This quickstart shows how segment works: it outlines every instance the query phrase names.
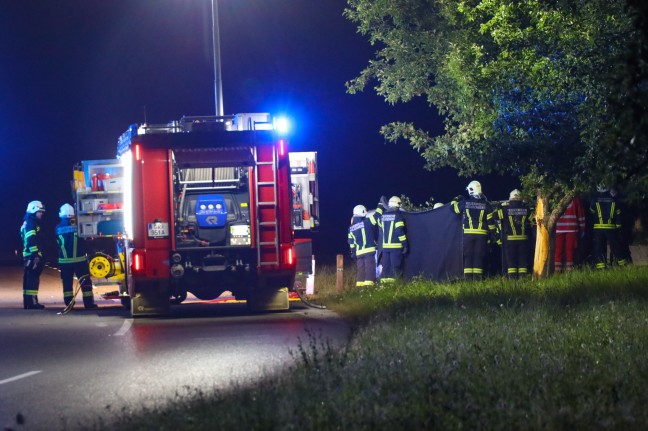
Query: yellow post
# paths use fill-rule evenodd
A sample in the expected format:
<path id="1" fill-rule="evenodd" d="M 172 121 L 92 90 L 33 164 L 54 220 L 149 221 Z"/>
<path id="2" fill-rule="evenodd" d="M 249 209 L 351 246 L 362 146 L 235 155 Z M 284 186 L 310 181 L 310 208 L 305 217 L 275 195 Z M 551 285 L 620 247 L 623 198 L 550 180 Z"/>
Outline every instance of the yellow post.
<path id="1" fill-rule="evenodd" d="M 342 293 L 343 291 L 343 280 L 344 262 L 343 255 L 339 254 L 338 256 L 337 254 L 336 265 L 336 292 L 338 293 Z"/>

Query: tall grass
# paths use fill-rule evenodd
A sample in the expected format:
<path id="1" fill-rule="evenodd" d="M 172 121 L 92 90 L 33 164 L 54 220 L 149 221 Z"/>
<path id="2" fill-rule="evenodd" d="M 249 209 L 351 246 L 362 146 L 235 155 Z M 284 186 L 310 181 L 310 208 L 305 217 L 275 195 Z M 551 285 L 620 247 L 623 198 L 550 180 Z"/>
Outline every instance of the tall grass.
<path id="1" fill-rule="evenodd" d="M 406 430 L 419 429 L 648 429 L 648 304 L 648 268 L 631 268 L 600 273 L 586 271 L 562 275 L 538 282 L 493 279 L 476 283 L 433 283 L 421 280 L 370 289 L 347 285 L 344 293 L 338 294 L 334 287 L 322 285 L 324 277 L 315 282 L 319 299 L 354 320 L 354 335 L 347 348 L 336 350 L 314 335 L 292 353 L 297 364 L 281 376 L 270 376 L 254 385 L 228 391 L 198 392 L 174 398 L 168 406 L 146 411 L 134 411 L 114 422 L 96 427 L 114 429 L 243 429 L 312 430 L 344 429 L 363 430 L 386 429 Z"/>

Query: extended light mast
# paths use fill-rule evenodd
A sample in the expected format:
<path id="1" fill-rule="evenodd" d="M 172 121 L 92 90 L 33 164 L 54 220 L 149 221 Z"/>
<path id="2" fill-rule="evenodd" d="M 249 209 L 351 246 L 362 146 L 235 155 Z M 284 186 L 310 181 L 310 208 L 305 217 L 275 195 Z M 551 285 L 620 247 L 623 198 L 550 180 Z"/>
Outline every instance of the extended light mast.
<path id="1" fill-rule="evenodd" d="M 223 116 L 224 114 L 222 91 L 221 61 L 220 56 L 220 42 L 218 10 L 218 0 L 212 0 L 212 13 L 213 35 L 214 66 L 214 81 L 215 103 L 215 116 Z"/>

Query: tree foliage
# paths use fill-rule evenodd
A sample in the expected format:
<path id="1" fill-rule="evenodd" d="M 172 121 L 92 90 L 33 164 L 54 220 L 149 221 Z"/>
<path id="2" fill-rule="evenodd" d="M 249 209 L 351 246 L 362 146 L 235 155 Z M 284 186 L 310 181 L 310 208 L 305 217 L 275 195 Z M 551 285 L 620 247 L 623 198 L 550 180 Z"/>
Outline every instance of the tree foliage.
<path id="1" fill-rule="evenodd" d="M 599 182 L 630 184 L 639 189 L 647 184 L 648 151 L 647 134 L 648 68 L 646 60 L 647 42 L 642 27 L 646 15 L 625 0 L 522 0 L 514 2 L 506 0 L 349 0 L 345 14 L 377 49 L 376 54 L 359 76 L 347 83 L 348 91 L 354 93 L 371 85 L 389 103 L 407 102 L 416 97 L 424 97 L 444 117 L 445 133 L 437 135 L 404 121 L 384 125 L 381 131 L 388 140 L 406 139 L 426 159 L 428 168 L 453 167 L 463 175 L 497 173 L 520 176 L 527 192 L 547 200 L 557 212 L 563 210 L 567 196 L 589 189 Z"/>

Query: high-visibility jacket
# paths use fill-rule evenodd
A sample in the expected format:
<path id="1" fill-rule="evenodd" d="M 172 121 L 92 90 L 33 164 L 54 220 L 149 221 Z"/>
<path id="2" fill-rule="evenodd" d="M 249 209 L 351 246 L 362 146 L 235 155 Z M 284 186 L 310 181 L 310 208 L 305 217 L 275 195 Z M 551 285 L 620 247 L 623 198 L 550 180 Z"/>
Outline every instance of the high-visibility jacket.
<path id="1" fill-rule="evenodd" d="M 352 252 L 354 252 L 357 257 L 368 253 L 372 253 L 376 251 L 377 227 L 376 219 L 372 217 L 362 217 L 354 216 L 348 232 L 348 242 Z"/>
<path id="2" fill-rule="evenodd" d="M 505 239 L 509 241 L 522 240 L 528 240 L 528 235 L 527 230 L 531 225 L 529 218 L 529 210 L 524 203 L 518 200 L 510 200 L 507 205 L 499 209 L 495 213 L 495 219 L 501 221 L 501 226 L 500 228 Z"/>
<path id="3" fill-rule="evenodd" d="M 585 215 L 582 202 L 580 198 L 577 195 L 570 203 L 556 223 L 556 233 L 563 233 L 576 232 L 585 233 Z"/>
<path id="4" fill-rule="evenodd" d="M 23 250 L 22 254 L 24 259 L 33 259 L 37 257 L 42 257 L 42 252 L 40 228 L 40 220 L 33 214 L 26 214 L 20 229 L 20 233 L 23 244 Z"/>
<path id="5" fill-rule="evenodd" d="M 78 238 L 78 225 L 71 223 L 71 219 L 63 218 L 60 223 L 56 226 L 56 238 L 58 246 L 58 263 L 63 264 L 75 263 L 85 261 L 87 257 L 83 245 L 83 239 Z"/>
<path id="6" fill-rule="evenodd" d="M 405 222 L 403 216 L 398 208 L 389 208 L 381 215 L 379 224 L 381 235 L 381 243 L 382 249 L 401 249 L 408 246 Z"/>
<path id="7" fill-rule="evenodd" d="M 605 192 L 606 193 L 601 193 L 591 202 L 590 209 L 591 212 L 594 216 L 594 223 L 593 228 L 596 230 L 602 229 L 609 230 L 617 229 L 621 227 L 621 210 L 617 201 L 616 198 Z"/>
<path id="8" fill-rule="evenodd" d="M 490 203 L 485 199 L 479 199 L 472 197 L 467 199 L 455 200 L 451 202 L 456 214 L 462 215 L 463 234 L 488 235 L 495 236 L 496 227 L 493 216 L 493 209 Z"/>

